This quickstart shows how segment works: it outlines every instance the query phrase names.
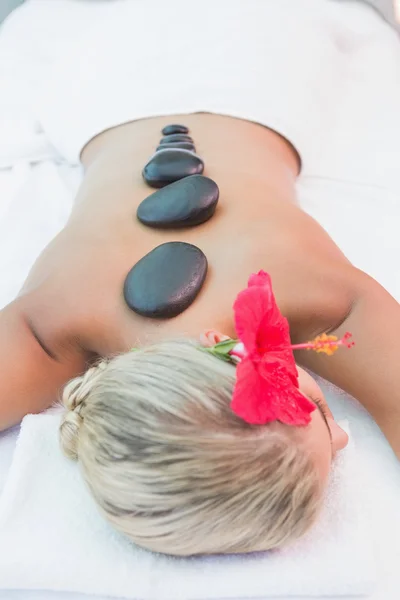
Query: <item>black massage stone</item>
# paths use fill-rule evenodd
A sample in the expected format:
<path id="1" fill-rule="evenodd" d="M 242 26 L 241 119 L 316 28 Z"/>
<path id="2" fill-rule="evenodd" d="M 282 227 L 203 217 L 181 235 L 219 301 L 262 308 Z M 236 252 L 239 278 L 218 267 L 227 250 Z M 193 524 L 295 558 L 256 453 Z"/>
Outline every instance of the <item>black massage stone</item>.
<path id="1" fill-rule="evenodd" d="M 158 145 L 157 151 L 162 150 L 164 150 L 170 148 L 178 148 L 188 150 L 194 152 L 196 151 L 195 147 L 192 143 L 186 142 L 175 142 L 177 143 L 163 144 L 159 146 Z"/>
<path id="2" fill-rule="evenodd" d="M 204 162 L 195 154 L 187 150 L 179 149 L 168 149 L 156 152 L 144 168 L 142 174 L 144 179 L 151 187 L 160 188 L 191 175 L 202 174 L 204 169 Z"/>
<path id="3" fill-rule="evenodd" d="M 172 124 L 165 126 L 162 130 L 162 134 L 165 135 L 177 134 L 178 133 L 186 134 L 190 131 L 189 130 L 186 126 L 178 124 Z"/>
<path id="4" fill-rule="evenodd" d="M 193 138 L 187 135 L 183 135 L 180 134 L 176 135 L 170 135 L 162 138 L 159 143 L 160 145 L 169 143 L 182 142 L 194 143 L 194 142 Z"/>
<path id="5" fill-rule="evenodd" d="M 194 175 L 171 184 L 155 192 L 142 201 L 137 210 L 137 219 L 147 226 L 161 229 L 190 227 L 199 225 L 211 218 L 215 211 L 219 196 L 219 189 L 216 183 L 209 178 L 201 175 Z"/>
<path id="6" fill-rule="evenodd" d="M 142 316 L 150 318 L 173 318 L 187 309 L 194 301 L 201 289 L 207 275 L 207 259 L 203 252 L 195 246 L 184 242 L 168 242 L 157 247 L 137 262 L 127 275 L 124 286 L 124 295 L 127 305 L 135 312 Z"/>

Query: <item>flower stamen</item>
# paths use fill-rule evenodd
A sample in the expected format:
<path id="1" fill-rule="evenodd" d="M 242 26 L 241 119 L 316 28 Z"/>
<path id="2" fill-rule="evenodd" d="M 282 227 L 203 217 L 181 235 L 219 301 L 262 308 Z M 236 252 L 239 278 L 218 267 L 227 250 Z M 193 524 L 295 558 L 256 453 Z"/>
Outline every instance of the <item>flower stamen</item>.
<path id="1" fill-rule="evenodd" d="M 352 339 L 352 333 L 346 332 L 342 338 L 338 340 L 337 336 L 331 335 L 324 333 L 313 340 L 306 343 L 296 344 L 290 346 L 292 350 L 302 350 L 300 349 L 312 350 L 318 353 L 323 353 L 329 355 L 333 355 L 337 351 L 340 346 L 344 346 L 348 348 L 354 347 L 355 343 Z"/>

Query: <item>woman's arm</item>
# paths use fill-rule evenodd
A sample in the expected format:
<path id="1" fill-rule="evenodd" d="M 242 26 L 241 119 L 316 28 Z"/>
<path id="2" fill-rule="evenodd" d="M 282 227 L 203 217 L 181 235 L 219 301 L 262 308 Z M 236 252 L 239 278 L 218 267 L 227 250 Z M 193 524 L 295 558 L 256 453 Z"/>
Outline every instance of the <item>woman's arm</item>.
<path id="1" fill-rule="evenodd" d="M 60 390 L 66 381 L 83 371 L 85 367 L 85 359 L 75 352 L 63 351 L 62 356 L 53 354 L 50 348 L 46 348 L 40 338 L 40 332 L 36 330 L 35 326 L 20 307 L 20 302 L 17 300 L 0 311 L 0 362 L 2 375 L 0 379 L 0 432 L 16 424 L 28 413 L 37 413 L 49 407 L 57 398 Z"/>
<path id="2" fill-rule="evenodd" d="M 396 455 L 400 457 L 400 305 L 391 295 L 374 280 L 361 271 L 351 267 L 349 285 L 353 298 L 352 305 L 348 315 L 340 326 L 332 333 L 340 337 L 347 331 L 351 331 L 356 344 L 349 352 L 340 351 L 330 358 L 320 354 L 300 352 L 298 358 L 300 362 L 358 399 L 367 409 L 380 427 L 390 443 Z"/>

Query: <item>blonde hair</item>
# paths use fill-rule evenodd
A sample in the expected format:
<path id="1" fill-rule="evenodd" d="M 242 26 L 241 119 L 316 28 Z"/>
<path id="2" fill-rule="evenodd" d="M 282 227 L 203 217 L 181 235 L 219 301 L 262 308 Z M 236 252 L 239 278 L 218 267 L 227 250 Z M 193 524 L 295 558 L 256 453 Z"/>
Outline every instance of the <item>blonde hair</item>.
<path id="1" fill-rule="evenodd" d="M 66 410 L 60 429 L 61 446 L 66 455 L 80 461 L 86 481 L 102 512 L 113 525 L 140 546 L 159 552 L 176 555 L 250 552 L 280 547 L 298 538 L 308 530 L 318 513 L 321 499 L 321 486 L 314 461 L 282 424 L 274 423 L 264 426 L 252 426 L 238 418 L 229 408 L 236 374 L 233 366 L 199 350 L 193 342 L 179 340 L 160 343 L 102 362 L 65 386 L 63 400 Z"/>

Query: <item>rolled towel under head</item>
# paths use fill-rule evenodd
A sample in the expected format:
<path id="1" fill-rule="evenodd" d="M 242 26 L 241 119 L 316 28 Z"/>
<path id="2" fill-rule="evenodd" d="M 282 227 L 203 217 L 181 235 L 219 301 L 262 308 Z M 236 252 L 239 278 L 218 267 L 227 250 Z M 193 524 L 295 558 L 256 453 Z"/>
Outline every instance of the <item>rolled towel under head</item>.
<path id="1" fill-rule="evenodd" d="M 103 520 L 86 488 L 77 464 L 63 457 L 59 447 L 58 434 L 60 415 L 56 413 L 26 417 L 23 423 L 10 473 L 0 501 L 0 589 L 27 589 L 69 591 L 143 600 L 183 598 L 187 600 L 251 597 L 261 598 L 301 594 L 305 596 L 324 595 L 336 596 L 369 593 L 375 579 L 368 515 L 363 512 L 365 490 L 362 459 L 351 442 L 335 463 L 323 513 L 314 528 L 299 542 L 284 551 L 244 555 L 180 559 L 150 553 L 136 547 L 117 533 Z"/>

